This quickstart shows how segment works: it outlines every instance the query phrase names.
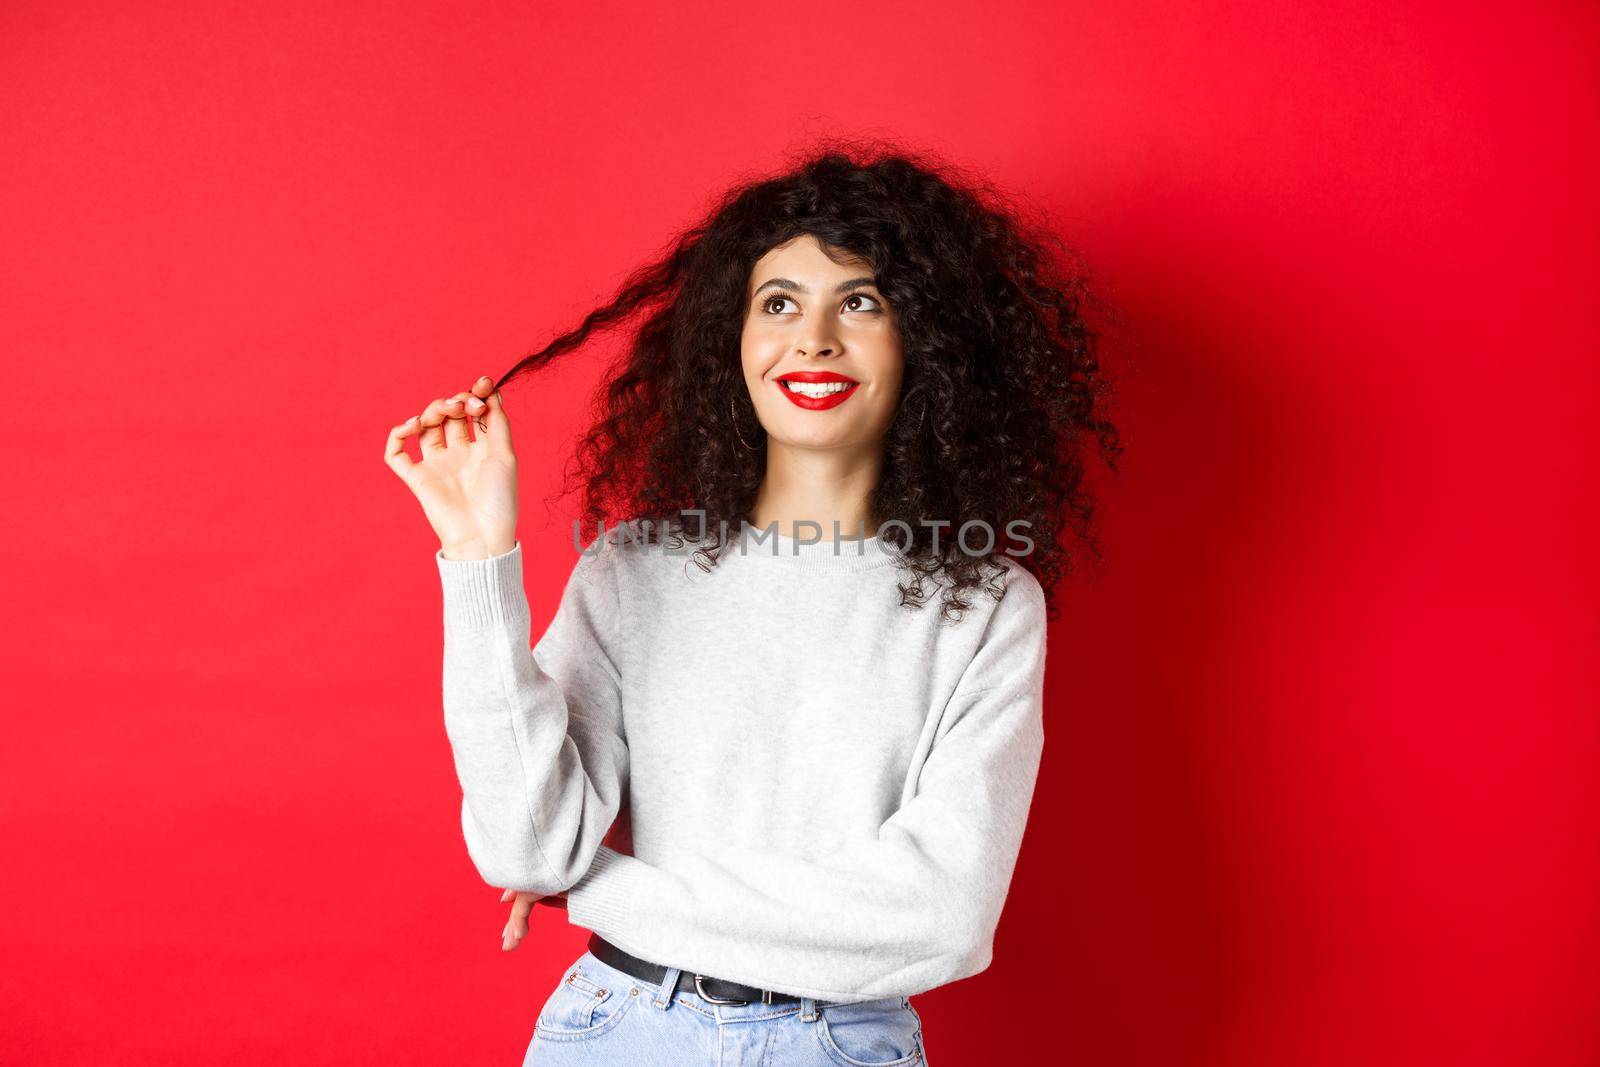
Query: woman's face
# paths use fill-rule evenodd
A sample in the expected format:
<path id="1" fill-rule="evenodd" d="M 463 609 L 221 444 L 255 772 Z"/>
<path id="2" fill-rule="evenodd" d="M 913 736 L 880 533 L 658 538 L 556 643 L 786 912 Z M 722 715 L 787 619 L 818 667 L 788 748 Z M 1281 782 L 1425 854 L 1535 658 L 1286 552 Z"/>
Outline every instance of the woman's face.
<path id="1" fill-rule="evenodd" d="M 897 317 L 876 286 L 871 269 L 861 260 L 832 261 L 814 236 L 806 234 L 770 250 L 755 265 L 748 280 L 741 352 L 743 374 L 761 423 L 772 441 L 810 450 L 880 446 L 898 406 L 903 369 L 903 354 Z"/>

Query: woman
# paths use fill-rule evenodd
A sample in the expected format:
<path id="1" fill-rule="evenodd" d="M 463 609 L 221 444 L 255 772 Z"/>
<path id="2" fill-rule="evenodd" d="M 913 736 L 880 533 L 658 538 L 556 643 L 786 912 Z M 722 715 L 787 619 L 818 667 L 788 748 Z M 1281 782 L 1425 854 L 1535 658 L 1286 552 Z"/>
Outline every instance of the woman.
<path id="1" fill-rule="evenodd" d="M 552 897 L 592 938 L 539 1012 L 526 1063 L 632 1063 L 905 1064 L 925 1059 L 920 1020 L 909 997 L 985 969 L 1020 844 L 1041 754 L 1045 627 L 1075 532 L 1093 548 L 1082 452 L 1092 437 L 1113 466 L 1118 449 L 1083 307 L 1089 290 L 1044 231 L 1030 233 L 993 193 L 906 153 L 855 154 L 830 148 L 783 175 L 733 190 L 659 262 L 633 275 L 610 303 L 494 382 L 487 377 L 392 430 L 387 460 L 418 497 L 441 545 L 445 721 L 462 790 L 466 849 L 484 878 L 517 899 L 504 944 L 515 947 L 533 901 Z M 600 417 L 578 446 L 586 496 L 576 561 L 555 615 L 530 655 L 531 618 L 521 579 L 515 454 L 500 387 L 640 311 L 644 318 L 603 389 Z M 605 843 L 619 813 L 628 816 L 632 855 Z M 408 437 L 420 436 L 420 463 L 404 451 Z"/>

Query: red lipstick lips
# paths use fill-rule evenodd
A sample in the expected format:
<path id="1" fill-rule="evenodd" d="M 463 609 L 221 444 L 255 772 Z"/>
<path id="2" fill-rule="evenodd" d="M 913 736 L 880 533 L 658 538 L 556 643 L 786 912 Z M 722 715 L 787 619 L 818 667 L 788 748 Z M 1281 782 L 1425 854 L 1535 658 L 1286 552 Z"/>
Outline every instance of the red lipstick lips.
<path id="1" fill-rule="evenodd" d="M 781 383 L 777 386 L 782 394 L 797 406 L 809 410 L 825 410 L 838 406 L 851 396 L 859 382 L 844 375 L 829 371 L 794 371 L 782 375 L 774 380 L 778 382 L 821 383 L 847 383 L 845 388 L 815 397 L 796 392 Z"/>

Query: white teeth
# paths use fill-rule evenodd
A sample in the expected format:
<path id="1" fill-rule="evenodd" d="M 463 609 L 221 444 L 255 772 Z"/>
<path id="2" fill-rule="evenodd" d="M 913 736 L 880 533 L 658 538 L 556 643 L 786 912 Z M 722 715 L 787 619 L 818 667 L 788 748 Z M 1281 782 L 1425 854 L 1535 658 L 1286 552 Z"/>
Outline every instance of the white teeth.
<path id="1" fill-rule="evenodd" d="M 854 382 L 832 382 L 814 383 L 798 382 L 791 380 L 783 380 L 782 385 L 794 392 L 813 398 L 820 398 L 834 393 L 841 392 L 853 386 Z"/>

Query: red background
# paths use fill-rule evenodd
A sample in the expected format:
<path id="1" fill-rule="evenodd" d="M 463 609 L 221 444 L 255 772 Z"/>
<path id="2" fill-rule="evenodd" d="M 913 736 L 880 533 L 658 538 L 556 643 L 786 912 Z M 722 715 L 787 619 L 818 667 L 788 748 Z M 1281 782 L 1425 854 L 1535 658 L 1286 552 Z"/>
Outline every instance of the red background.
<path id="1" fill-rule="evenodd" d="M 544 997 L 586 936 L 543 908 L 522 950 L 499 951 L 504 909 L 467 860 L 438 692 L 441 640 L 434 544 L 417 505 L 380 459 L 387 428 L 573 323 L 737 177 L 773 167 L 814 133 L 887 134 L 976 168 L 1050 213 L 1111 280 L 1131 327 L 1110 365 L 1121 376 L 1124 477 L 1105 483 L 1107 577 L 1067 589 L 1050 641 L 1048 746 L 1033 819 L 989 971 L 918 998 L 935 1064 L 1020 1061 L 1034 1054 L 1089 1064 L 1593 1064 L 1600 1058 L 1593 454 L 1583 450 L 1595 394 L 1597 18 L 1593 5 L 1129 4 L 613 5 L 191 5 L 9 3 L 0 9 L 0 301 L 10 437 L 4 462 L 5 742 L 0 748 L 0 1059 L 8 1063 L 516 1063 Z M 530 598 L 546 621 L 572 558 L 565 505 L 546 505 L 606 345 L 507 394 L 524 464 Z"/>

